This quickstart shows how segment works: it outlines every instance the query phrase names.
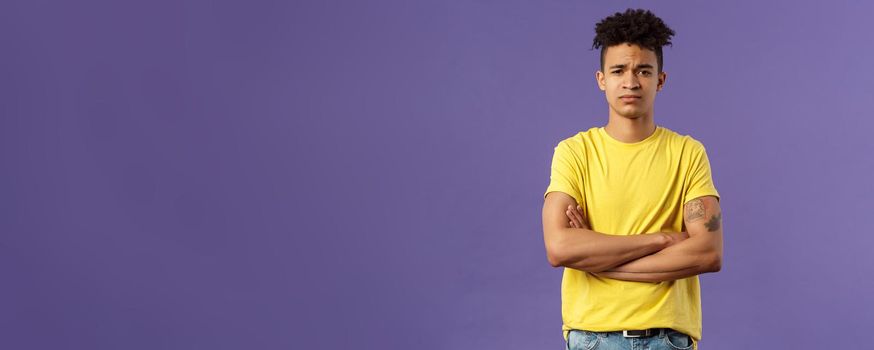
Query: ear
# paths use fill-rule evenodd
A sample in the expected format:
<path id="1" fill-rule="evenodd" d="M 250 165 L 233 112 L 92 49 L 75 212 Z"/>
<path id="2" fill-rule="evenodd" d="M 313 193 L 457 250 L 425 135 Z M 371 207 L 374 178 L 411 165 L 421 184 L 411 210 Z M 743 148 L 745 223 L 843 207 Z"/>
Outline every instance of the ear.
<path id="1" fill-rule="evenodd" d="M 664 86 L 666 79 L 667 75 L 666 72 L 660 72 L 659 75 L 657 87 L 657 91 L 661 90 Z"/>
<path id="2" fill-rule="evenodd" d="M 602 71 L 598 70 L 595 75 L 596 81 L 600 90 L 602 91 L 606 91 L 606 84 L 604 80 L 605 76 Z"/>

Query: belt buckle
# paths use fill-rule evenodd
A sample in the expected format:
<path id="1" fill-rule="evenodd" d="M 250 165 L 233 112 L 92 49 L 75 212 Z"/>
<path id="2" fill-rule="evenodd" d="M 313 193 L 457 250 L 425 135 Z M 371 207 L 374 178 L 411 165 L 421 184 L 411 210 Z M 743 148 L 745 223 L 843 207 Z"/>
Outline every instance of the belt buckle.
<path id="1" fill-rule="evenodd" d="M 627 338 L 635 338 L 645 336 L 650 336 L 651 334 L 649 329 L 645 330 L 623 330 L 623 336 Z"/>

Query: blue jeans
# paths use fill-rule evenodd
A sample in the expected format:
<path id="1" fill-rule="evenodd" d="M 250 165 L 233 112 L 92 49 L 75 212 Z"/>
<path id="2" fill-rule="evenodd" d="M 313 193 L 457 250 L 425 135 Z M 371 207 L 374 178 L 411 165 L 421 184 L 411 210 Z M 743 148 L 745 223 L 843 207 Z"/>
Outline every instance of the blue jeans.
<path id="1" fill-rule="evenodd" d="M 693 346 L 692 339 L 687 335 L 677 331 L 671 330 L 647 337 L 625 338 L 622 332 L 594 332 L 582 330 L 571 330 L 568 335 L 567 350 L 636 350 L 640 349 L 655 350 L 690 350 Z"/>

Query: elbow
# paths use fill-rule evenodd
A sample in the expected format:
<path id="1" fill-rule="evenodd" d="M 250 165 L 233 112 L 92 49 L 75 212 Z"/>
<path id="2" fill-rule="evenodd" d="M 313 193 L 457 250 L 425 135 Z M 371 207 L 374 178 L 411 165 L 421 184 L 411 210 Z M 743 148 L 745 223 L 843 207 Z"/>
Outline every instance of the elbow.
<path id="1" fill-rule="evenodd" d="M 548 249 L 547 254 L 548 263 L 553 267 L 565 267 L 588 272 L 598 272 L 605 271 L 612 266 L 601 266 L 604 264 L 595 264 L 589 259 L 578 256 L 568 256 L 563 250 L 557 249 Z"/>
<path id="2" fill-rule="evenodd" d="M 547 246 L 547 259 L 550 266 L 555 267 L 559 267 L 564 266 L 565 262 L 558 247 L 553 247 Z"/>
<path id="3" fill-rule="evenodd" d="M 588 256 L 588 252 L 582 251 L 578 249 L 568 249 L 569 245 L 563 240 L 558 239 L 556 240 L 547 240 L 546 245 L 547 259 L 551 267 L 566 267 L 589 272 L 597 272 L 608 269 L 611 266 L 600 266 L 597 262 Z"/>
<path id="4" fill-rule="evenodd" d="M 564 246 L 560 244 L 556 244 L 551 246 L 547 246 L 547 260 L 552 267 L 566 267 L 580 269 L 584 262 L 577 257 L 571 256 L 567 250 L 563 248 Z"/>
<path id="5" fill-rule="evenodd" d="M 555 257 L 551 255 L 548 254 L 547 257 L 548 263 L 549 261 L 550 266 L 554 267 L 558 267 L 563 266 L 561 261 Z"/>
<path id="6" fill-rule="evenodd" d="M 721 270 L 722 262 L 722 258 L 720 254 L 713 254 L 710 265 L 709 272 L 714 273 L 718 272 Z"/>

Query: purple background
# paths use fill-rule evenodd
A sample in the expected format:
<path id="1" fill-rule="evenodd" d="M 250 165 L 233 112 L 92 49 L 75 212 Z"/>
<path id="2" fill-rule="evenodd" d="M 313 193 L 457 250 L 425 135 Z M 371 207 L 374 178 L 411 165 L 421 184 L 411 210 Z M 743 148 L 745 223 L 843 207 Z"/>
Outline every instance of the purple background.
<path id="1" fill-rule="evenodd" d="M 655 122 L 701 140 L 707 148 L 725 216 L 724 270 L 703 276 L 704 349 L 777 348 L 854 348 L 874 327 L 871 239 L 872 156 L 872 5 L 848 2 L 819 7 L 795 2 L 735 2 L 425 1 L 110 2 L 4 1 L 0 7 L 0 151 L 2 155 L 0 265 L 3 281 L 0 309 L 0 348 L 18 349 L 561 349 L 560 269 L 551 268 L 546 260 L 539 217 L 553 148 L 563 138 L 607 121 L 607 105 L 594 80 L 599 53 L 589 50 L 596 21 L 626 7 L 649 7 L 677 31 L 673 47 L 665 49 L 666 88 L 657 96 Z"/>

